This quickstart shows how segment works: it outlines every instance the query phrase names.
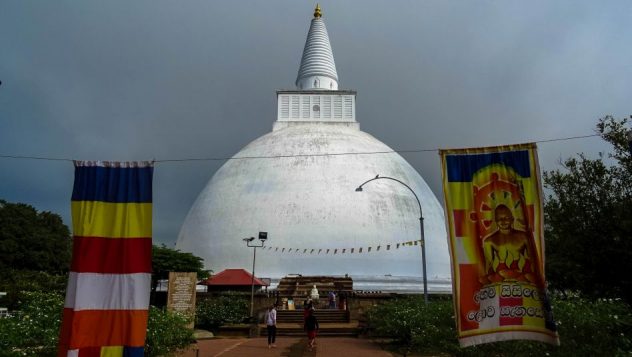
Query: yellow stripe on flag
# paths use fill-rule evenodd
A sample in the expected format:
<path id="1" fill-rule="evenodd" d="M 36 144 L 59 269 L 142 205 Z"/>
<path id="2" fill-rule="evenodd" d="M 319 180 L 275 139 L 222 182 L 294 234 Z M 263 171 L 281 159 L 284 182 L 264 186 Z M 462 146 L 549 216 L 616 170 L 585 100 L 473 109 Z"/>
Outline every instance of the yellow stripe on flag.
<path id="1" fill-rule="evenodd" d="M 107 347 L 102 347 L 100 353 L 100 357 L 122 357 L 123 355 L 124 350 L 123 346 L 105 346 Z"/>
<path id="2" fill-rule="evenodd" d="M 97 237 L 124 238 L 147 237 L 152 237 L 152 203 L 112 203 L 97 201 L 72 201 L 71 205 L 72 209 L 73 232 L 74 236 Z"/>

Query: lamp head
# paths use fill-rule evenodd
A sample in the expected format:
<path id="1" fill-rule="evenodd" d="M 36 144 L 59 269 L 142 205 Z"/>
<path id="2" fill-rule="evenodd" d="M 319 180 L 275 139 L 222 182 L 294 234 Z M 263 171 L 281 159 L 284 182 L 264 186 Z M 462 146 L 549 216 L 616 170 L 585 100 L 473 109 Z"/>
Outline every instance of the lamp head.
<path id="1" fill-rule="evenodd" d="M 357 192 L 362 192 L 363 190 L 361 186 L 358 187 L 354 190 Z"/>
<path id="2" fill-rule="evenodd" d="M 267 232 L 259 232 L 259 240 L 263 241 L 267 240 Z"/>
<path id="3" fill-rule="evenodd" d="M 250 238 L 244 238 L 243 241 L 250 242 L 254 240 L 256 238 L 252 237 L 248 237 Z"/>

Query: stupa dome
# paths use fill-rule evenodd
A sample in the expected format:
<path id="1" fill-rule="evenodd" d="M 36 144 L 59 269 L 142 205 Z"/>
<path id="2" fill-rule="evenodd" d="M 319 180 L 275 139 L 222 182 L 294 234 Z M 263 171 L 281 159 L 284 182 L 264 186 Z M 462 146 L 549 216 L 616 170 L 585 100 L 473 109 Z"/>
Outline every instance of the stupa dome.
<path id="1" fill-rule="evenodd" d="M 251 142 L 218 170 L 201 193 L 188 214 L 179 236 L 177 248 L 203 257 L 208 268 L 218 271 L 228 268 L 250 267 L 252 263 L 252 248 L 247 248 L 242 238 L 257 236 L 259 231 L 268 231 L 267 249 L 257 249 L 257 276 L 278 277 L 291 273 L 312 274 L 343 274 L 421 276 L 421 254 L 419 246 L 401 246 L 397 249 L 396 244 L 420 239 L 419 208 L 413 195 L 403 186 L 387 180 L 377 180 L 367 184 L 362 192 L 355 191 L 359 184 L 377 175 L 395 177 L 409 185 L 418 195 L 422 205 L 426 240 L 428 276 L 449 277 L 450 271 L 443 212 L 442 207 L 420 175 L 398 153 L 342 155 L 325 155 L 337 153 L 351 153 L 392 152 L 390 148 L 372 136 L 355 128 L 326 123 L 294 125 L 269 133 Z M 276 158 L 238 159 L 263 156 Z"/>
<path id="2" fill-rule="evenodd" d="M 243 238 L 258 237 L 258 232 L 268 232 L 265 247 L 256 249 L 256 275 L 260 277 L 281 277 L 288 274 L 329 275 L 422 276 L 421 245 L 404 243 L 420 240 L 419 206 L 416 199 L 404 185 L 388 180 L 375 180 L 365 185 L 362 192 L 356 192 L 357 186 L 377 175 L 395 178 L 407 184 L 419 198 L 423 212 L 428 278 L 450 279 L 450 268 L 443 210 L 437 199 L 417 171 L 389 147 L 360 129 L 355 117 L 356 92 L 348 90 L 324 90 L 318 87 L 322 73 L 309 73 L 302 68 L 308 61 L 313 68 L 335 68 L 333 56 L 313 57 L 313 41 L 318 41 L 319 48 L 329 48 L 328 37 L 324 44 L 322 14 L 317 7 L 304 51 L 311 51 L 312 55 L 304 53 L 296 90 L 277 91 L 278 111 L 273 131 L 251 142 L 216 172 L 202 191 L 185 219 L 176 244 L 177 248 L 204 258 L 206 268 L 217 272 L 230 268 L 248 268 L 252 266 L 253 250 L 246 245 Z"/>

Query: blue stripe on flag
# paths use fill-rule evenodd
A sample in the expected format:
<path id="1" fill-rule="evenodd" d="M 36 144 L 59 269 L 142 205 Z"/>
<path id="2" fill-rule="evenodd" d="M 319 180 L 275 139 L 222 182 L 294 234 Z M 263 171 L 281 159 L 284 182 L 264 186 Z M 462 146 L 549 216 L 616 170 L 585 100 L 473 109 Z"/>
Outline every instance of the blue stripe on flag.
<path id="1" fill-rule="evenodd" d="M 117 203 L 152 203 L 152 183 L 153 167 L 134 167 L 130 168 L 116 167 L 90 166 L 77 166 L 75 169 L 75 179 L 72 196 L 72 201 L 97 201 Z"/>
<path id="2" fill-rule="evenodd" d="M 144 347 L 131 347 L 125 346 L 123 352 L 123 357 L 143 357 L 144 353 Z"/>
<path id="3" fill-rule="evenodd" d="M 472 181 L 473 176 L 476 172 L 485 167 L 494 164 L 502 164 L 515 170 L 517 174 L 525 178 L 531 176 L 528 149 L 521 151 L 514 151 L 478 154 L 451 154 L 446 156 L 446 161 L 448 182 L 468 182 Z"/>

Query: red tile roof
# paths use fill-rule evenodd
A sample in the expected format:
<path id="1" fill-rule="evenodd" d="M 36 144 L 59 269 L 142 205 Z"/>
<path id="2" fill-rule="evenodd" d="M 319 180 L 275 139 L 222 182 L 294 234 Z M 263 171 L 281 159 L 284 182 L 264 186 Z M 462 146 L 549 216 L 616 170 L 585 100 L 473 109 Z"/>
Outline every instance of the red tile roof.
<path id="1" fill-rule="evenodd" d="M 224 286 L 228 285 L 237 286 L 251 286 L 252 282 L 252 274 L 243 269 L 226 269 L 219 273 L 214 275 L 205 281 L 201 282 L 202 285 L 220 285 Z M 261 286 L 268 286 L 269 284 L 255 277 L 254 281 L 254 285 Z"/>

